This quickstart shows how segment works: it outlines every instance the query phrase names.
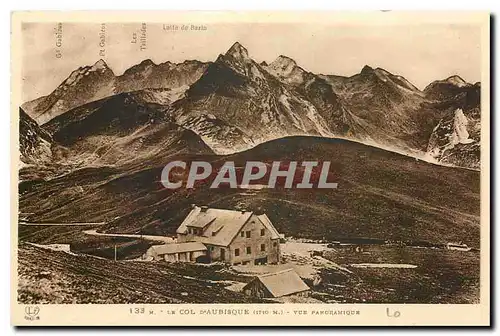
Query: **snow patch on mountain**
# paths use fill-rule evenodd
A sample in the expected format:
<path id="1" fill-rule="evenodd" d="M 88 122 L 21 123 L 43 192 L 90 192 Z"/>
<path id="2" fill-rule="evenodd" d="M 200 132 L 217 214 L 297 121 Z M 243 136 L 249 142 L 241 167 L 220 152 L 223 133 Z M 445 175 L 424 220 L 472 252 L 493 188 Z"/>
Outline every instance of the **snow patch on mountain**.
<path id="1" fill-rule="evenodd" d="M 469 138 L 469 134 L 467 130 L 468 120 L 465 116 L 462 109 L 457 109 L 455 113 L 454 122 L 454 131 L 450 143 L 454 145 L 460 143 L 464 144 L 473 142 L 473 140 Z"/>
<path id="2" fill-rule="evenodd" d="M 335 135 L 329 130 L 329 129 L 326 122 L 323 117 L 319 114 L 315 107 L 310 103 L 304 100 L 303 101 L 307 108 L 307 112 L 306 116 L 313 124 L 320 135 L 326 137 L 331 137 Z"/>
<path id="3" fill-rule="evenodd" d="M 447 119 L 443 118 L 434 129 L 430 139 L 427 151 L 427 157 L 436 159 L 440 162 L 442 160 L 444 155 L 449 155 L 454 148 L 459 145 L 465 145 L 474 143 L 475 139 L 470 139 L 468 129 L 469 122 L 462 109 L 456 109 L 452 118 Z"/>

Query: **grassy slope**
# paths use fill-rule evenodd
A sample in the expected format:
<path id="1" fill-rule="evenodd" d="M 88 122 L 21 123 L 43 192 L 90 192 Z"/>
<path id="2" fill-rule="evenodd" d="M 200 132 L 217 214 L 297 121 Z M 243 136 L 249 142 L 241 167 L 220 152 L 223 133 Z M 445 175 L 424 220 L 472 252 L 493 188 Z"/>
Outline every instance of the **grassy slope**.
<path id="1" fill-rule="evenodd" d="M 202 273 L 192 269 L 195 265 L 184 265 L 180 267 L 176 265 L 128 261 L 113 261 L 87 256 L 75 256 L 62 252 L 54 252 L 26 245 L 20 245 L 18 263 L 19 277 L 18 302 L 29 304 L 40 303 L 133 303 L 247 303 L 260 301 L 225 289 L 222 284 L 203 280 L 196 280 L 192 278 L 193 273 L 200 274 L 204 277 L 218 280 L 217 274 L 206 269 Z"/>
<path id="2" fill-rule="evenodd" d="M 479 275 L 480 253 L 476 251 L 465 252 L 439 249 L 429 249 L 388 246 L 370 246 L 365 253 L 354 253 L 345 248 L 339 248 L 330 250 L 326 253 L 325 257 L 348 268 L 353 271 L 352 275 L 341 274 L 330 269 L 321 270 L 322 283 L 317 286 L 314 290 L 326 294 L 320 298 L 345 303 L 360 303 L 364 302 L 385 303 L 479 303 L 480 279 Z M 381 268 L 353 268 L 348 265 L 360 263 L 381 263 L 410 264 L 418 266 L 413 269 Z"/>

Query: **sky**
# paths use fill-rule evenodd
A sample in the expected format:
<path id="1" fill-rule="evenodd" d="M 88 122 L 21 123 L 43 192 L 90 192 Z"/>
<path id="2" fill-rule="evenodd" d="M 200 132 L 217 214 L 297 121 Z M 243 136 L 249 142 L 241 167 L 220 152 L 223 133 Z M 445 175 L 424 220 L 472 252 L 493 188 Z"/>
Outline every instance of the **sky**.
<path id="1" fill-rule="evenodd" d="M 205 30 L 167 30 L 169 24 L 146 24 L 147 45 L 143 51 L 139 47 L 139 41 L 132 43 L 134 33 L 140 38 L 142 25 L 138 23 L 108 23 L 105 27 L 105 48 L 100 47 L 102 26 L 95 23 L 63 23 L 61 47 L 57 47 L 56 23 L 24 23 L 22 31 L 22 73 L 23 79 L 22 100 L 27 101 L 49 94 L 74 70 L 81 66 L 91 65 L 102 57 L 117 76 L 121 74 L 128 68 L 148 58 L 157 63 L 168 61 L 177 63 L 189 59 L 204 61 L 214 61 L 220 53 L 225 53 L 236 40 L 247 48 L 250 56 L 258 62 L 265 61 L 270 63 L 280 55 L 291 57 L 305 70 L 317 73 L 350 76 L 360 72 L 364 65 L 383 68 L 394 74 L 401 75 L 421 89 L 433 81 L 457 74 L 470 83 L 480 81 L 481 68 L 480 31 L 478 26 L 441 24 L 413 25 L 336 25 L 320 23 L 267 23 L 249 24 L 241 23 L 207 24 Z"/>

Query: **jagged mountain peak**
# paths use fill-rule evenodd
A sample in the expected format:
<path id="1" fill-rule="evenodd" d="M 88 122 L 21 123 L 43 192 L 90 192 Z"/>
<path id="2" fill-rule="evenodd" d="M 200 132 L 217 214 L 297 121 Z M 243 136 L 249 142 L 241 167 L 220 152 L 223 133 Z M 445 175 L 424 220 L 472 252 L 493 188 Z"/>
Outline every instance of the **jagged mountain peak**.
<path id="1" fill-rule="evenodd" d="M 158 66 L 150 59 L 146 59 L 141 62 L 132 66 L 126 70 L 125 71 L 122 76 L 126 76 L 133 73 L 138 72 L 144 71 L 146 69 L 150 67 L 153 67 Z"/>
<path id="2" fill-rule="evenodd" d="M 265 71 L 263 71 L 261 66 L 250 57 L 246 48 L 242 46 L 239 42 L 235 42 L 229 50 L 224 54 L 220 54 L 214 63 L 206 69 L 215 76 L 219 76 L 219 74 L 215 75 L 216 72 L 219 72 L 220 68 L 231 69 L 232 72 L 237 73 L 242 76 L 246 76 L 252 80 L 259 78 L 259 80 L 263 80 L 265 76 Z"/>
<path id="3" fill-rule="evenodd" d="M 114 76 L 113 71 L 109 68 L 107 64 L 103 59 L 100 59 L 90 66 L 89 65 L 81 67 L 73 71 L 67 79 L 61 84 L 62 86 L 67 85 L 73 85 L 81 80 L 91 73 L 98 73 L 96 74 L 105 73 Z"/>
<path id="4" fill-rule="evenodd" d="M 96 70 L 104 71 L 111 70 L 107 64 L 103 59 L 100 59 L 92 65 L 89 70 L 92 71 L 98 71 Z"/>
<path id="5" fill-rule="evenodd" d="M 279 55 L 272 63 L 265 67 L 268 72 L 269 72 L 281 80 L 283 80 L 288 83 L 295 83 L 295 84 L 303 82 L 306 71 L 299 67 L 296 62 L 291 58 L 283 55 Z"/>
<path id="6" fill-rule="evenodd" d="M 371 66 L 367 65 L 364 65 L 361 71 L 361 74 L 366 74 L 375 72 L 374 71 L 374 70 Z"/>
<path id="7" fill-rule="evenodd" d="M 231 56 L 237 59 L 245 59 L 243 60 L 249 59 L 249 57 L 248 50 L 244 47 L 238 42 L 235 42 L 231 47 L 226 53 L 225 55 L 227 56 Z"/>
<path id="8" fill-rule="evenodd" d="M 271 63 L 270 66 L 277 67 L 285 68 L 288 67 L 292 67 L 297 65 L 295 61 L 291 58 L 287 56 L 281 55 L 279 55 L 276 60 Z"/>
<path id="9" fill-rule="evenodd" d="M 354 75 L 353 78 L 359 78 L 360 74 L 363 79 L 363 80 L 372 83 L 386 83 L 383 85 L 389 85 L 393 86 L 397 90 L 402 89 L 412 91 L 416 93 L 420 94 L 420 90 L 408 80 L 402 76 L 396 75 L 381 67 L 373 68 L 366 64 L 358 75 Z"/>

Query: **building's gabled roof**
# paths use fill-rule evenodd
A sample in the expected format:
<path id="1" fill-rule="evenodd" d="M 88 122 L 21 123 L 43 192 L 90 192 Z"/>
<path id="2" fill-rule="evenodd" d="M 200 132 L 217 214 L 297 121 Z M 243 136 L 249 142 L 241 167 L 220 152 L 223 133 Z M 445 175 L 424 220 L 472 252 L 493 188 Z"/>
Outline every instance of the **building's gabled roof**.
<path id="1" fill-rule="evenodd" d="M 178 253 L 187 252 L 202 251 L 206 251 L 207 249 L 205 245 L 199 242 L 187 242 L 185 243 L 170 243 L 162 245 L 155 245 L 150 248 L 153 252 L 159 255 L 171 254 Z"/>
<path id="2" fill-rule="evenodd" d="M 262 214 L 257 216 L 263 224 L 271 233 L 271 239 L 280 239 L 280 235 L 269 219 L 266 214 Z"/>
<path id="3" fill-rule="evenodd" d="M 212 222 L 215 218 L 211 218 L 204 216 L 199 216 L 199 217 L 194 219 L 193 221 L 188 224 L 189 227 L 204 228 Z"/>
<path id="4" fill-rule="evenodd" d="M 195 226 L 199 227 L 197 223 L 208 223 L 205 228 L 203 236 L 193 238 L 197 241 L 208 244 L 223 246 L 228 246 L 241 229 L 249 219 L 253 213 L 249 211 L 240 211 L 220 209 L 208 208 L 203 209 L 195 205 L 191 211 L 176 231 L 178 234 L 186 234 L 188 226 Z"/>
<path id="5" fill-rule="evenodd" d="M 273 297 L 280 297 L 309 290 L 310 289 L 307 285 L 298 275 L 293 269 L 287 269 L 279 272 L 266 274 L 258 276 L 257 278 L 245 286 L 244 289 L 248 286 L 254 281 L 260 281 L 267 289 L 271 293 Z"/>

